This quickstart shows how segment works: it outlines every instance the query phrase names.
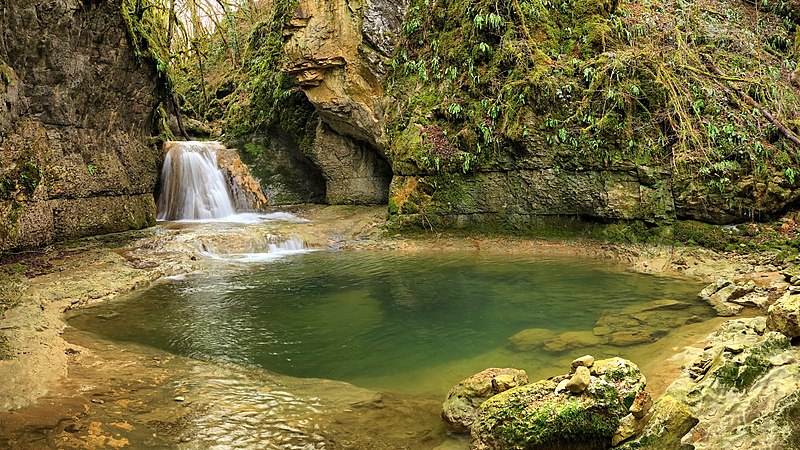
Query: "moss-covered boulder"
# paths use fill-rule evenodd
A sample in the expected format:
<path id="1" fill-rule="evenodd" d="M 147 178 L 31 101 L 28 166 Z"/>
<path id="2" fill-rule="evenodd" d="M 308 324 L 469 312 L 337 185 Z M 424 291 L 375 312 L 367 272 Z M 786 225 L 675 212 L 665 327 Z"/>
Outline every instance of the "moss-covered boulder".
<path id="1" fill-rule="evenodd" d="M 610 449 L 612 437 L 618 428 L 622 419 L 629 414 L 629 409 L 637 395 L 645 389 L 646 379 L 635 364 L 621 358 L 612 358 L 595 362 L 589 369 L 591 374 L 586 389 L 576 395 L 564 387 L 573 378 L 573 374 L 567 374 L 508 390 L 491 398 L 482 404 L 472 428 L 472 449 L 493 449 Z"/>
<path id="2" fill-rule="evenodd" d="M 463 380 L 451 389 L 443 405 L 442 418 L 448 431 L 456 433 L 468 433 L 474 421 L 478 408 L 486 400 L 493 396 L 509 389 L 527 384 L 529 378 L 524 370 L 509 368 L 490 368 Z"/>

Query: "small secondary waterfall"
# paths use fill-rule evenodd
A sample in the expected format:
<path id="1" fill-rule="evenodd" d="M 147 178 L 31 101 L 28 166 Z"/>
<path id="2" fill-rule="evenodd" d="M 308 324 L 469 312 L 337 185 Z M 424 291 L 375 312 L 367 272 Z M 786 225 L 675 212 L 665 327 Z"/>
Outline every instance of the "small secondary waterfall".
<path id="1" fill-rule="evenodd" d="M 168 150 L 162 172 L 162 187 L 158 205 L 158 220 L 191 220 L 221 218 L 236 214 L 231 192 L 224 174 L 218 166 L 216 151 L 222 145 L 216 142 L 187 141 L 189 142 L 168 142 Z"/>

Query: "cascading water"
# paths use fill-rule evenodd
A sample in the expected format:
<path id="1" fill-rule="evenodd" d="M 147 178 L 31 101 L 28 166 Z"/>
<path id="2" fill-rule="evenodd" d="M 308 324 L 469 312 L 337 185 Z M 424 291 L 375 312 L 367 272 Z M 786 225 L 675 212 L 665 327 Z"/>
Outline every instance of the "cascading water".
<path id="1" fill-rule="evenodd" d="M 189 142 L 168 142 L 168 150 L 162 172 L 162 187 L 158 207 L 158 220 L 195 220 L 221 218 L 236 214 L 230 189 L 223 173 L 218 166 L 216 151 L 222 145 L 214 142 L 187 141 Z"/>

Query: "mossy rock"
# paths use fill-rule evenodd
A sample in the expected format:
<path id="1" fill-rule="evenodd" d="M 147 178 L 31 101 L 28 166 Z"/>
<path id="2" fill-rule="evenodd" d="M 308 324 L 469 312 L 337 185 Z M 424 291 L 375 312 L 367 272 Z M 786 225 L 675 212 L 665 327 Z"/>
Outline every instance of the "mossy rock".
<path id="1" fill-rule="evenodd" d="M 681 403 L 667 394 L 655 404 L 652 411 L 652 416 L 645 428 L 637 439 L 623 444 L 617 448 L 621 450 L 647 449 L 652 450 L 678 450 L 682 448 L 681 441 L 682 437 L 692 429 L 699 421 L 685 404 Z"/>
<path id="2" fill-rule="evenodd" d="M 585 390 L 577 395 L 561 390 L 556 394 L 559 383 L 571 378 L 570 374 L 511 389 L 492 397 L 482 404 L 472 428 L 473 448 L 482 450 L 497 449 L 527 449 L 534 450 L 569 449 L 586 450 L 610 448 L 612 438 L 622 418 L 628 414 L 628 410 L 636 395 L 644 390 L 646 381 L 635 364 L 620 358 L 612 358 L 595 362 L 591 370 L 592 375 Z"/>
<path id="3" fill-rule="evenodd" d="M 728 360 L 718 368 L 712 369 L 714 378 L 724 387 L 740 390 L 744 390 L 750 387 L 774 366 L 770 358 L 784 352 L 790 345 L 789 339 L 781 333 L 769 331 L 757 345 L 741 354 Z"/>

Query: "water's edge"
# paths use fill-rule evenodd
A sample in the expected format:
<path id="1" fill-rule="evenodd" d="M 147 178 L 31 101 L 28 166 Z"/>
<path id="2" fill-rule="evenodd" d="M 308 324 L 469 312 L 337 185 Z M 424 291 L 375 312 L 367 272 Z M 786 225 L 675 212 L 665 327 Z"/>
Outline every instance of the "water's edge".
<path id="1" fill-rule="evenodd" d="M 12 329 L 14 358 L 0 362 L 0 376 L 13 381 L 0 388 L 0 410 L 17 409 L 12 420 L 8 412 L 0 414 L 0 441 L 19 445 L 32 438 L 23 430 L 42 430 L 42 422 L 53 424 L 54 410 L 43 407 L 43 398 L 69 411 L 83 409 L 85 417 L 110 418 L 136 411 L 129 406 L 137 402 L 156 404 L 157 417 L 143 417 L 144 423 L 164 422 L 166 436 L 150 436 L 158 439 L 150 444 L 188 445 L 199 441 L 211 442 L 231 433 L 222 429 L 217 437 L 186 434 L 176 431 L 180 424 L 197 423 L 185 417 L 201 417 L 196 406 L 187 408 L 185 396 L 173 390 L 182 382 L 175 376 L 200 373 L 208 374 L 193 380 L 214 380 L 213 371 L 233 369 L 140 349 L 124 348 L 71 331 L 64 333 L 63 312 L 114 298 L 127 292 L 147 286 L 162 278 L 207 269 L 206 263 L 190 253 L 183 253 L 165 244 L 181 239 L 183 230 L 158 227 L 120 248 L 110 245 L 71 254 L 61 262 L 58 271 L 35 278 L 19 289 L 22 300 L 21 305 L 7 312 L 0 329 Z M 581 243 L 547 243 L 507 238 L 475 239 L 437 237 L 433 239 L 391 239 L 378 236 L 383 214 L 382 209 L 366 209 L 355 215 L 350 208 L 344 221 L 334 207 L 310 210 L 308 215 L 314 222 L 294 226 L 307 242 L 319 248 L 377 248 L 411 252 L 425 249 L 518 252 L 567 255 L 574 254 L 591 254 L 641 272 L 685 275 L 701 279 L 760 270 L 746 261 L 733 262 L 707 251 L 668 248 L 604 246 Z M 311 381 L 325 386 L 324 393 L 329 394 L 338 388 L 339 397 L 330 401 L 330 411 L 339 408 L 346 413 L 335 417 L 320 412 L 319 397 L 306 398 L 320 424 L 332 431 L 362 424 L 358 416 L 385 417 L 381 430 L 367 427 L 364 434 L 352 438 L 361 442 L 337 443 L 347 449 L 369 442 L 370 448 L 392 448 L 386 441 L 376 441 L 380 435 L 419 444 L 421 449 L 447 441 L 439 424 L 434 430 L 415 419 L 422 404 L 428 415 L 435 416 L 438 405 L 393 397 L 323 380 Z M 116 439 L 146 439 L 138 428 L 108 426 L 103 430 L 66 425 L 59 418 L 57 426 L 47 425 L 46 441 L 53 442 L 65 437 L 83 439 L 105 437 L 107 444 Z M 696 332 L 669 345 L 673 354 L 713 330 L 698 325 Z M 309 380 L 292 380 L 263 371 L 252 379 L 267 376 L 273 384 L 284 386 L 296 382 L 304 389 L 309 389 Z M 142 391 L 145 384 L 151 390 L 137 398 L 118 399 L 108 392 Z M 296 424 L 278 423 L 289 436 L 308 420 L 299 413 Z M 138 371 L 142 374 L 141 386 L 125 386 L 121 380 Z M 113 377 L 92 375 L 99 367 L 113 367 Z M 674 367 L 662 373 L 666 377 L 678 375 L 679 369 Z M 290 394 L 280 400 L 290 405 L 297 399 Z M 329 438 L 320 434 L 312 438 L 322 445 Z M 119 405 L 120 411 L 103 413 L 95 410 L 113 409 L 111 405 Z M 95 395 L 101 391 L 111 396 L 109 402 Z M 260 401 L 275 389 L 267 388 Z M 657 392 L 665 386 L 669 378 L 664 378 Z"/>

